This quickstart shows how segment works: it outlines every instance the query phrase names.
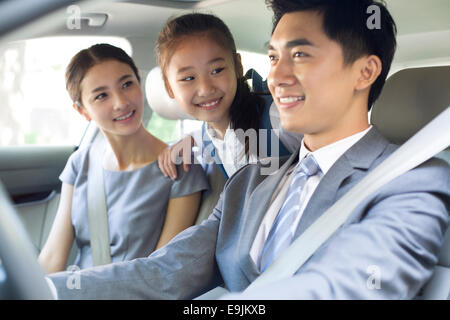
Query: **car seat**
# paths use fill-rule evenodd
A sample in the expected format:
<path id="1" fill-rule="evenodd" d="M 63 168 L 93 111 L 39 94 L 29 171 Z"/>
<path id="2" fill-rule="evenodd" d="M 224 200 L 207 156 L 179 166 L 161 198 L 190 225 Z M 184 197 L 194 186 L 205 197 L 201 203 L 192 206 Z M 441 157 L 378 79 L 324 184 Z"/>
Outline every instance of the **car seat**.
<path id="1" fill-rule="evenodd" d="M 450 92 L 449 88 L 450 78 L 450 66 L 439 66 L 437 67 L 428 67 L 405 69 L 394 74 L 387 80 L 381 95 L 373 107 L 370 122 L 378 128 L 382 134 L 392 142 L 398 144 L 402 144 L 410 137 L 450 105 Z M 431 279 L 418 296 L 419 299 L 450 299 L 450 232 L 448 228 L 441 248 L 439 259 Z M 450 147 L 436 156 L 450 163 Z M 449 129 L 441 134 L 450 135 L 450 124 Z"/>

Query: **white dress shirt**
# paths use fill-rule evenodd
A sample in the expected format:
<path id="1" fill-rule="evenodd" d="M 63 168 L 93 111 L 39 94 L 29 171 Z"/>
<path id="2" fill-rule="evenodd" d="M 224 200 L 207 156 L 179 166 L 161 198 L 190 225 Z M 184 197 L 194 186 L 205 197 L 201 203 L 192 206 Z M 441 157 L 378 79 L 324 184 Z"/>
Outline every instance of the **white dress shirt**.
<path id="1" fill-rule="evenodd" d="M 238 170 L 245 165 L 249 163 L 256 163 L 258 156 L 250 153 L 248 161 L 245 155 L 245 147 L 237 137 L 234 131 L 230 127 L 230 123 L 227 129 L 224 137 L 222 140 L 214 129 L 206 123 L 206 131 L 216 150 L 218 156 L 221 160 L 227 175 L 230 177 Z M 290 132 L 281 127 L 280 115 L 274 103 L 271 104 L 269 111 L 269 117 L 273 132 L 283 144 L 291 153 L 297 150 L 302 135 Z M 197 145 L 201 140 L 201 136 L 197 133 L 195 138 Z"/>
<path id="2" fill-rule="evenodd" d="M 257 156 L 253 154 L 249 154 L 249 161 L 245 155 L 245 147 L 243 143 L 238 139 L 233 129 L 231 129 L 229 124 L 224 136 L 222 140 L 217 132 L 206 122 L 206 131 L 213 144 L 224 168 L 228 176 L 230 177 L 238 170 L 242 167 L 249 163 L 257 163 Z"/>
<path id="3" fill-rule="evenodd" d="M 300 202 L 300 209 L 296 218 L 290 230 L 293 236 L 297 228 L 302 215 L 308 203 L 320 181 L 338 159 L 352 146 L 357 142 L 370 130 L 372 126 L 360 132 L 345 138 L 312 152 L 307 149 L 303 140 L 299 154 L 299 162 L 311 153 L 314 156 L 321 170 L 317 175 L 309 177 L 300 195 L 299 204 Z M 288 190 L 293 178 L 294 164 L 287 170 L 286 175 L 282 178 L 271 199 L 271 203 L 259 228 L 254 241 L 250 250 L 250 255 L 254 263 L 259 267 L 261 253 L 270 230 L 279 211 L 281 205 L 284 201 Z"/>

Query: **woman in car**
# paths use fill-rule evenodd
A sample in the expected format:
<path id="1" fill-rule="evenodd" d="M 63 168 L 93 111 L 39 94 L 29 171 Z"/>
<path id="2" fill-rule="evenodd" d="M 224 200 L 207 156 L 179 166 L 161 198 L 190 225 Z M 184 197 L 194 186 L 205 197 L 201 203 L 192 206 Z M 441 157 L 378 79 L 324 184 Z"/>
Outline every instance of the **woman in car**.
<path id="1" fill-rule="evenodd" d="M 72 59 L 66 71 L 66 87 L 77 111 L 89 121 L 94 120 L 106 139 L 105 150 L 101 152 L 101 157 L 107 210 L 111 262 L 120 261 L 147 256 L 153 251 L 164 245 L 179 232 L 193 224 L 197 214 L 201 192 L 209 187 L 201 166 L 195 166 L 187 174 L 180 170 L 181 179 L 175 182 L 165 178 L 158 168 L 156 160 L 160 152 L 167 148 L 166 144 L 149 133 L 142 124 L 144 102 L 139 73 L 132 59 L 121 49 L 108 44 L 97 44 L 76 54 Z M 49 236 L 38 260 L 47 273 L 65 270 L 70 250 L 74 239 L 79 249 L 75 264 L 81 268 L 93 266 L 88 219 L 87 190 L 89 147 L 77 150 L 70 158 L 60 178 L 63 182 L 59 207 Z"/>
<path id="2" fill-rule="evenodd" d="M 187 113 L 204 122 L 199 140 L 188 136 L 173 146 L 168 148 L 161 153 L 158 160 L 162 172 L 173 179 L 177 179 L 177 172 L 174 163 L 174 156 L 182 146 L 197 144 L 201 147 L 203 162 L 208 158 L 212 158 L 227 178 L 246 164 L 256 162 L 259 157 L 287 155 L 298 147 L 301 139 L 299 135 L 291 134 L 283 130 L 279 123 L 279 115 L 276 108 L 270 108 L 272 101 L 270 94 L 264 97 L 255 93 L 251 92 L 244 76 L 240 56 L 236 51 L 235 43 L 230 31 L 223 21 L 213 15 L 197 13 L 184 15 L 170 20 L 162 30 L 157 41 L 156 51 L 166 89 L 170 97 L 175 99 Z M 271 151 L 273 129 L 278 129 L 280 134 L 276 136 L 278 155 Z M 182 150 L 185 171 L 188 170 L 188 165 L 191 155 L 188 147 Z M 268 133 L 267 138 L 259 133 L 261 129 L 266 129 Z M 267 150 L 260 150 L 261 142 L 266 144 Z"/>

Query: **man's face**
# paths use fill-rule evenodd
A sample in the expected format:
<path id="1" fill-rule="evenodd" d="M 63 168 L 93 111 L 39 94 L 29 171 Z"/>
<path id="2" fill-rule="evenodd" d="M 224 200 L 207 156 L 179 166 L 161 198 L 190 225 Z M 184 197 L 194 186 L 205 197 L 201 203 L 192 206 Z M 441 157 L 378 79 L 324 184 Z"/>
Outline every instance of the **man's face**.
<path id="1" fill-rule="evenodd" d="M 361 114 L 360 106 L 355 107 L 355 86 L 360 75 L 360 65 L 356 63 L 345 65 L 342 48 L 338 43 L 327 37 L 323 30 L 321 14 L 311 11 L 287 13 L 282 17 L 275 29 L 268 47 L 268 52 L 271 62 L 271 67 L 268 79 L 269 88 L 280 113 L 282 126 L 289 131 L 305 134 L 305 143 L 312 137 L 320 137 L 321 143 L 330 143 L 346 136 L 348 127 L 355 123 L 356 113 Z M 364 114 L 367 118 L 367 108 Z"/>

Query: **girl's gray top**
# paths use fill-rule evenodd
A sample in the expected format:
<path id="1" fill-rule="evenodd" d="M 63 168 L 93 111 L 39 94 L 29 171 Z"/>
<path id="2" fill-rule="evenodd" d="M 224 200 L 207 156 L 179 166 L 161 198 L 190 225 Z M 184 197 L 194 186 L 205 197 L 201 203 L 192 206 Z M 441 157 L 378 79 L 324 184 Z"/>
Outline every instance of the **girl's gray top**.
<path id="1" fill-rule="evenodd" d="M 105 192 L 108 214 L 110 245 L 111 258 L 112 262 L 122 261 L 147 256 L 155 249 L 161 233 L 166 214 L 169 199 L 181 197 L 210 188 L 201 165 L 192 165 L 187 173 L 179 166 L 177 166 L 178 179 L 173 181 L 162 174 L 156 160 L 144 167 L 131 171 L 111 171 L 103 169 L 104 176 Z M 93 265 L 90 245 L 90 241 L 87 204 L 87 170 L 89 162 L 89 147 L 79 150 L 72 154 L 60 176 L 60 180 L 74 186 L 72 205 L 71 218 L 75 233 L 75 240 L 79 249 L 75 264 L 83 269 Z"/>

